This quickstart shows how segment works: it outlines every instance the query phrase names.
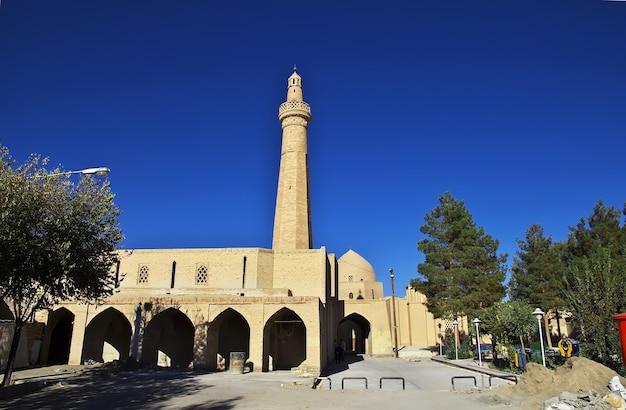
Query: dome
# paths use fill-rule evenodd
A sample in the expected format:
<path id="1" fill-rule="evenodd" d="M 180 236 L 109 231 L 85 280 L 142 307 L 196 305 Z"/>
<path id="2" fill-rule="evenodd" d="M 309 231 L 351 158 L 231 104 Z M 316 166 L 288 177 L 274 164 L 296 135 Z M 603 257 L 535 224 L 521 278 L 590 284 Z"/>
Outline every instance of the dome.
<path id="1" fill-rule="evenodd" d="M 352 250 L 350 250 L 338 259 L 339 273 L 339 281 L 344 282 L 353 281 L 376 282 L 376 276 L 374 270 L 368 261 L 360 255 Z"/>

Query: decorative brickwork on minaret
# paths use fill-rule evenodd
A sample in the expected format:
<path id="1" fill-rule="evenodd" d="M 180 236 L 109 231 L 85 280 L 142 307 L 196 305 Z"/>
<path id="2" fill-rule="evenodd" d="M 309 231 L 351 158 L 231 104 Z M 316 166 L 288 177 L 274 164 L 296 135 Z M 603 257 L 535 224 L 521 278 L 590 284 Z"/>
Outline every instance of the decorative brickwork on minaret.
<path id="1" fill-rule="evenodd" d="M 273 250 L 312 249 L 311 219 L 307 139 L 307 127 L 312 117 L 309 105 L 303 101 L 302 86 L 302 80 L 295 70 L 288 80 L 287 101 L 279 106 L 279 117 L 283 130 L 281 155 L 275 215 L 274 225 Z"/>

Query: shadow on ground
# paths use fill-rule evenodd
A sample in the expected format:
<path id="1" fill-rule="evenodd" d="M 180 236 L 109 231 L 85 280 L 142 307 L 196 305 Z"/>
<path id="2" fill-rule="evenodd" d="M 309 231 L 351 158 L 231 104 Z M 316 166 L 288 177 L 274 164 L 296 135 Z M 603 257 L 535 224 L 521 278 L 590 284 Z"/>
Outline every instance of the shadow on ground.
<path id="1" fill-rule="evenodd" d="M 326 368 L 320 373 L 320 377 L 327 377 L 334 374 L 339 373 L 348 369 L 351 364 L 362 361 L 364 360 L 362 355 L 356 354 L 346 354 L 343 360 L 339 363 L 334 363 Z"/>
<path id="2" fill-rule="evenodd" d="M 160 369 L 128 371 L 108 368 L 95 368 L 71 377 L 51 382 L 49 386 L 35 393 L 0 401 L 0 408 L 5 409 L 108 409 L 159 409 L 165 407 L 168 400 L 214 387 L 214 385 L 205 384 L 192 377 L 198 374 L 187 370 L 164 370 Z M 210 401 L 200 404 L 178 407 L 185 410 L 204 409 L 233 409 L 240 397 L 233 397 L 232 399 L 219 401 Z"/>

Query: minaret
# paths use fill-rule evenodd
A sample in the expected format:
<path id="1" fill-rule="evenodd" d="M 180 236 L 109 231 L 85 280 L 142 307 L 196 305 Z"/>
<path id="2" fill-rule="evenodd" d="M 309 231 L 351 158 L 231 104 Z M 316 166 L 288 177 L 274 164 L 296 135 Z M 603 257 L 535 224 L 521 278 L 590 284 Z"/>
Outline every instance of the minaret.
<path id="1" fill-rule="evenodd" d="M 273 250 L 279 250 L 312 249 L 311 215 L 310 204 L 307 138 L 307 127 L 312 117 L 309 105 L 303 101 L 302 86 L 302 79 L 297 73 L 294 65 L 294 72 L 288 79 L 287 101 L 280 105 L 278 118 L 281 122 L 283 130 L 281 155 L 274 225 Z"/>

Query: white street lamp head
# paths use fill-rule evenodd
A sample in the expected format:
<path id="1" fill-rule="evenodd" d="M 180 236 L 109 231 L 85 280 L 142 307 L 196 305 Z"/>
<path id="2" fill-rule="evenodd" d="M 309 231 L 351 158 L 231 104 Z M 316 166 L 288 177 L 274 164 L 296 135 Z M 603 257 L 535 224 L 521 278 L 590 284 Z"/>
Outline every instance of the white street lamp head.
<path id="1" fill-rule="evenodd" d="M 78 171 L 76 172 L 78 173 L 86 175 L 91 175 L 95 174 L 101 177 L 107 176 L 110 172 L 110 169 L 105 167 L 96 167 L 94 168 L 89 168 Z"/>
<path id="2" fill-rule="evenodd" d="M 472 323 L 477 324 L 481 323 L 481 320 L 478 318 L 476 318 L 472 320 Z"/>
<path id="3" fill-rule="evenodd" d="M 545 313 L 539 308 L 536 308 L 532 314 L 539 320 L 542 318 Z"/>
<path id="4" fill-rule="evenodd" d="M 394 276 L 394 272 L 393 269 L 390 268 L 389 270 L 390 274 L 390 277 L 393 278 L 394 278 L 395 274 Z"/>

